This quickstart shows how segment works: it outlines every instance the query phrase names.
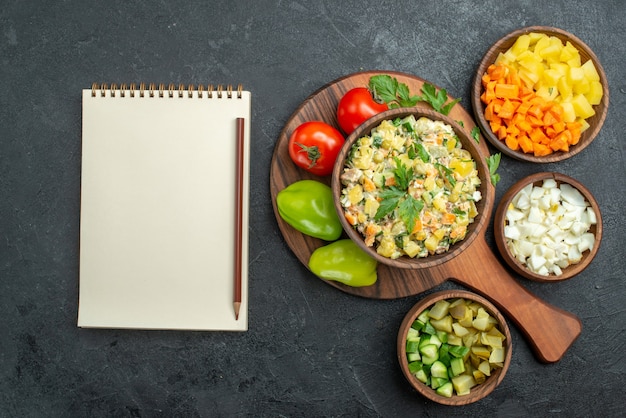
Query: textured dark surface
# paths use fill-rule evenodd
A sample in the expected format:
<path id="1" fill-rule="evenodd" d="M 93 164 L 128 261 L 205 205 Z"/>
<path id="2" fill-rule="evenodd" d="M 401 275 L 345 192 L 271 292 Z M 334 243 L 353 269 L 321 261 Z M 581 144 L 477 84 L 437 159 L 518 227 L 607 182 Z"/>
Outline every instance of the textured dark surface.
<path id="1" fill-rule="evenodd" d="M 539 1 L 423 1 L 334 1 L 83 2 L 2 1 L 0 12 L 0 417 L 190 416 L 560 416 L 620 416 L 625 404 L 626 297 L 623 239 L 625 177 L 623 125 L 626 118 L 626 74 L 623 64 L 626 53 L 626 6 L 622 0 L 591 2 L 575 0 Z M 487 399 L 463 408 L 442 407 L 420 397 L 406 384 L 395 359 L 395 337 L 402 318 L 420 296 L 388 301 L 369 300 L 345 294 L 313 277 L 290 252 L 278 230 L 269 198 L 269 165 L 275 143 L 283 125 L 302 100 L 325 83 L 355 71 L 379 69 L 409 72 L 448 89 L 468 110 L 471 80 L 483 52 L 504 33 L 529 25 L 550 25 L 572 32 L 588 44 L 600 58 L 609 79 L 611 99 L 607 120 L 597 140 L 582 153 L 562 163 L 538 166 L 503 158 L 496 198 L 522 176 L 544 170 L 560 171 L 581 181 L 595 194 L 604 215 L 605 236 L 598 257 L 583 274 L 565 283 L 545 284 L 522 281 L 523 285 L 543 299 L 581 317 L 583 332 L 559 363 L 547 365 L 538 362 L 518 329 L 512 328 L 514 349 L 512 363 L 502 384 Z M 250 330 L 242 334 L 221 333 L 82 330 L 77 328 L 78 258 L 81 121 L 80 90 L 96 82 L 243 83 L 253 94 L 250 271 Z M 115 121 L 102 121 L 103 129 L 116 129 Z"/>

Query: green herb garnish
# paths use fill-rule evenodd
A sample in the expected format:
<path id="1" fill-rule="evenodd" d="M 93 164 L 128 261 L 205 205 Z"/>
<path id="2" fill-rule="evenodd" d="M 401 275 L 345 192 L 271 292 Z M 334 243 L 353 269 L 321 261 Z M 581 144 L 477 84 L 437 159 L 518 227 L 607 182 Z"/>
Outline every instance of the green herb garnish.
<path id="1" fill-rule="evenodd" d="M 405 225 L 408 231 L 412 231 L 414 227 L 416 220 L 424 206 L 424 202 L 415 198 L 408 194 L 407 194 L 404 200 L 399 204 L 398 211 L 398 215 Z"/>
<path id="2" fill-rule="evenodd" d="M 419 215 L 424 206 L 424 202 L 413 197 L 407 192 L 408 187 L 413 178 L 414 174 L 412 169 L 407 169 L 406 165 L 397 157 L 395 157 L 396 168 L 394 174 L 396 185 L 385 189 L 378 195 L 381 199 L 380 204 L 376 213 L 373 219 L 378 220 L 391 213 L 397 208 L 399 217 L 405 225 L 408 231 L 412 230 Z"/>
<path id="3" fill-rule="evenodd" d="M 380 148 L 382 144 L 383 140 L 383 137 L 380 135 L 373 135 L 372 140 L 372 145 L 377 148 Z"/>
<path id="4" fill-rule="evenodd" d="M 375 75 L 370 78 L 369 84 L 369 88 L 373 93 L 374 97 L 386 103 L 390 108 L 407 107 L 415 106 L 419 100 L 418 96 L 411 96 L 407 85 L 403 83 L 399 83 L 397 79 L 388 75 Z"/>
<path id="5" fill-rule="evenodd" d="M 429 162 L 430 160 L 430 156 L 425 147 L 421 144 L 417 144 L 417 148 L 418 154 L 420 158 L 423 162 Z"/>
<path id="6" fill-rule="evenodd" d="M 382 191 L 379 195 L 381 199 L 380 204 L 374 218 L 375 220 L 379 220 L 393 211 L 397 207 L 399 203 L 401 198 L 405 196 L 406 192 L 395 187 L 391 187 Z"/>
<path id="7" fill-rule="evenodd" d="M 445 104 L 448 99 L 447 92 L 444 88 L 437 90 L 436 87 L 428 83 L 424 83 L 421 90 L 423 94 L 419 99 L 428 103 L 433 107 L 433 109 L 445 115 L 448 115 L 453 106 L 460 101 L 460 99 L 456 99 L 447 104 Z"/>
<path id="8" fill-rule="evenodd" d="M 421 89 L 422 95 L 411 95 L 408 87 L 405 83 L 401 83 L 394 77 L 382 74 L 370 77 L 369 88 L 375 99 L 386 103 L 390 109 L 401 107 L 414 107 L 419 101 L 429 103 L 433 109 L 447 116 L 454 105 L 460 101 L 460 99 L 456 99 L 446 104 L 448 100 L 447 91 L 443 88 L 438 90 L 434 85 L 428 83 L 424 83 Z"/>
<path id="9" fill-rule="evenodd" d="M 413 177 L 413 169 L 407 169 L 406 165 L 397 157 L 393 157 L 396 164 L 396 168 L 394 171 L 394 175 L 396 183 L 397 188 L 403 191 L 407 191 L 409 183 Z"/>
<path id="10" fill-rule="evenodd" d="M 480 142 L 480 127 L 479 129 L 476 125 L 473 129 L 472 127 L 471 134 L 472 138 L 478 143 Z"/>
<path id="11" fill-rule="evenodd" d="M 491 182 L 494 188 L 500 179 L 500 175 L 497 172 L 502 154 L 498 153 L 485 158 L 488 166 Z"/>
<path id="12" fill-rule="evenodd" d="M 467 214 L 467 212 L 460 209 L 456 207 L 451 211 L 456 215 L 459 216 L 466 216 Z"/>
<path id="13" fill-rule="evenodd" d="M 446 178 L 452 187 L 454 187 L 456 183 L 456 181 L 453 175 L 454 171 L 449 168 L 439 163 L 435 163 L 435 166 L 438 170 L 441 176 Z"/>

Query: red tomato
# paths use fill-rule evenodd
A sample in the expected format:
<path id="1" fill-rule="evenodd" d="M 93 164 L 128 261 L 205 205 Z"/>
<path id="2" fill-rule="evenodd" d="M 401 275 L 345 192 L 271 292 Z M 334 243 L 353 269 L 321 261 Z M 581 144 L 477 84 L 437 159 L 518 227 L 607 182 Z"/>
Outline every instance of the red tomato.
<path id="1" fill-rule="evenodd" d="M 364 87 L 358 87 L 350 90 L 341 98 L 337 110 L 337 118 L 339 126 L 345 133 L 349 135 L 361 124 L 371 117 L 388 109 L 387 103 L 379 103 L 374 100 L 369 90 Z"/>
<path id="2" fill-rule="evenodd" d="M 321 121 L 310 121 L 302 124 L 295 129 L 291 135 L 288 144 L 290 157 L 296 165 L 316 175 L 322 176 L 326 176 L 332 173 L 335 161 L 345 141 L 343 135 L 335 128 Z"/>

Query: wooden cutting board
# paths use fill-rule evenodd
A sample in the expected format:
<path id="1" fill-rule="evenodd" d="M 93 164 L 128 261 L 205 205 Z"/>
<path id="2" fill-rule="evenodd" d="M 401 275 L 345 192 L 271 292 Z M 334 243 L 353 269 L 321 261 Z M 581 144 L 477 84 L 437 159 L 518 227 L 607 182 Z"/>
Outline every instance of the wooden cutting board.
<path id="1" fill-rule="evenodd" d="M 524 288 L 500 262 L 486 242 L 485 233 L 488 222 L 484 222 L 482 230 L 460 255 L 442 264 L 423 269 L 398 269 L 379 264 L 377 283 L 368 287 L 351 287 L 332 281 L 325 282 L 346 293 L 373 299 L 392 299 L 416 295 L 434 287 L 449 279 L 464 285 L 489 299 L 511 319 L 525 335 L 539 360 L 545 362 L 559 361 L 583 329 L 577 316 L 544 302 Z M 338 128 L 335 113 L 340 98 L 351 88 L 367 86 L 371 76 L 377 74 L 388 74 L 397 78 L 399 82 L 407 84 L 412 94 L 418 94 L 425 81 L 415 76 L 394 72 L 367 71 L 353 74 L 334 81 L 315 92 L 304 101 L 288 120 L 281 133 L 276 144 L 271 164 L 270 179 L 271 198 L 278 225 L 287 244 L 299 260 L 306 266 L 312 251 L 328 243 L 298 232 L 281 219 L 276 206 L 276 196 L 279 191 L 297 180 L 312 179 L 330 185 L 331 177 L 317 177 L 299 168 L 291 161 L 288 151 L 288 143 L 291 132 L 302 123 L 313 120 L 321 120 Z M 469 133 L 476 125 L 471 115 L 458 103 L 448 115 L 461 123 Z M 478 147 L 485 156 L 489 155 L 487 142 L 481 137 Z M 489 204 L 484 209 L 492 214 L 494 190 L 490 188 Z"/>

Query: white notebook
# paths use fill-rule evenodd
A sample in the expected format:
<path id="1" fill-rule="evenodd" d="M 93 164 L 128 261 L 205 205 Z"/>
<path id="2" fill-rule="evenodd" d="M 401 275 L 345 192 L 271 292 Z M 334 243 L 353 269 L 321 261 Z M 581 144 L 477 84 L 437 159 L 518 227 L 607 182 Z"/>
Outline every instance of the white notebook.
<path id="1" fill-rule="evenodd" d="M 79 294 L 78 327 L 247 331 L 248 325 L 248 233 L 251 94 L 243 89 L 175 86 L 95 86 L 82 92 L 83 107 Z M 238 319 L 235 314 L 236 284 L 236 202 L 239 191 L 241 197 L 241 303 Z M 243 158 L 238 161 L 236 120 L 243 117 Z M 238 166 L 242 169 L 243 183 L 239 190 L 236 181 Z"/>

